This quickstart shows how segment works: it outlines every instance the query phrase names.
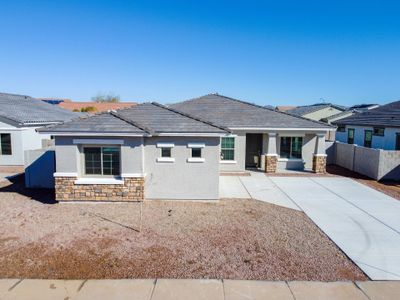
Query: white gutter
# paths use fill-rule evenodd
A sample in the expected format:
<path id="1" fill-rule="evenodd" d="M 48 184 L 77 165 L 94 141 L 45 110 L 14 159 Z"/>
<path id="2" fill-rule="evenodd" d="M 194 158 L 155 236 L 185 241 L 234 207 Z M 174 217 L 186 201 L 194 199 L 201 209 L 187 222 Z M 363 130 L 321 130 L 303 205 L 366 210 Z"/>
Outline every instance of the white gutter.
<path id="1" fill-rule="evenodd" d="M 269 128 L 255 127 L 229 127 L 230 130 L 239 130 L 252 131 L 250 130 L 259 131 L 324 131 L 335 130 L 335 128 L 334 127 L 330 128 L 286 128 L 275 128 L 267 127 Z"/>

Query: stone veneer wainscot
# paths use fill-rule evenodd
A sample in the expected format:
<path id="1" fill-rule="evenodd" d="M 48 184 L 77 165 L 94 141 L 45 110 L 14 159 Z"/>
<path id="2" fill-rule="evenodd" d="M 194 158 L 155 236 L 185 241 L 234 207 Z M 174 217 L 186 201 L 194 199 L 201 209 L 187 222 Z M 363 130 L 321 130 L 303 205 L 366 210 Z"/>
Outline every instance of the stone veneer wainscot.
<path id="1" fill-rule="evenodd" d="M 326 172 L 326 166 L 327 156 L 325 155 L 314 155 L 313 158 L 313 171 L 318 174 L 325 174 Z"/>
<path id="2" fill-rule="evenodd" d="M 55 177 L 55 192 L 57 201 L 144 201 L 144 178 L 142 177 L 123 178 L 124 184 L 75 184 L 77 177 Z"/>

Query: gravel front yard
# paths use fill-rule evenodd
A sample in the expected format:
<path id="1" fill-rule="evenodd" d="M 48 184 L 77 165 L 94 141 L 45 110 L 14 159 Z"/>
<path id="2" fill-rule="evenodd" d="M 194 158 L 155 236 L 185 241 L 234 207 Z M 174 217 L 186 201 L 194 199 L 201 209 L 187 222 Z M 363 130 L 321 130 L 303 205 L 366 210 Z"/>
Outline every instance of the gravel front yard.
<path id="1" fill-rule="evenodd" d="M 21 187 L 21 183 L 0 187 L 0 218 L 2 222 L 0 229 L 0 278 L 10 277 L 80 279 L 85 278 L 206 278 L 284 280 L 320 280 L 324 281 L 347 280 L 367 280 L 367 278 L 303 213 L 273 205 L 251 200 L 224 200 L 217 203 L 182 202 L 144 202 L 143 207 L 143 229 L 139 233 L 139 203 L 108 203 L 88 204 L 84 203 L 48 204 L 39 202 L 51 202 L 52 195 L 47 192 L 40 191 L 30 194 Z"/>

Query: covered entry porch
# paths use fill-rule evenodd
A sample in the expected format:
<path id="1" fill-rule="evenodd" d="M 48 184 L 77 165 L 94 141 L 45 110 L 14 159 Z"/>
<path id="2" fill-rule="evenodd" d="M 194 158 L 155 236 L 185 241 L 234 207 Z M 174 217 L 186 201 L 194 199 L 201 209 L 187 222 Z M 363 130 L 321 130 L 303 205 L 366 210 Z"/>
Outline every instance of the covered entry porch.
<path id="1" fill-rule="evenodd" d="M 287 170 L 299 170 L 312 171 L 316 173 L 324 173 L 326 166 L 325 139 L 325 132 L 286 131 L 276 131 L 274 132 L 253 132 L 245 134 L 245 169 L 252 169 L 256 168 L 269 173 L 280 172 Z"/>

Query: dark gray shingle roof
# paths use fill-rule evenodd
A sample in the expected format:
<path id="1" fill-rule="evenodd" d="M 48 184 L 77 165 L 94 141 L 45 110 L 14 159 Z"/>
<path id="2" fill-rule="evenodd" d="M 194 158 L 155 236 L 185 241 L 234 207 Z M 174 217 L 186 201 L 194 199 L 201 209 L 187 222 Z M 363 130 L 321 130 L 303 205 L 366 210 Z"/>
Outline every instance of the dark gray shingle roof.
<path id="1" fill-rule="evenodd" d="M 146 134 L 145 131 L 107 112 L 108 113 L 102 113 L 83 118 L 78 119 L 68 122 L 61 124 L 50 126 L 44 127 L 37 130 L 40 132 L 51 132 L 60 133 L 64 132 L 89 133 L 87 132 L 96 133 L 127 133 L 142 134 Z"/>
<path id="2" fill-rule="evenodd" d="M 325 108 L 332 107 L 339 110 L 344 111 L 347 109 L 346 107 L 333 104 L 329 103 L 318 103 L 316 104 L 304 106 L 300 106 L 286 111 L 288 113 L 293 115 L 302 116 Z"/>
<path id="3" fill-rule="evenodd" d="M 84 133 L 96 132 L 113 133 L 135 133 L 144 134 L 177 133 L 225 133 L 229 132 L 228 130 L 191 116 L 177 111 L 154 102 L 141 104 L 136 106 L 119 110 L 95 115 L 85 118 L 61 124 L 40 129 L 37 131 L 44 132 L 54 132 L 59 133 L 63 132 Z"/>
<path id="4" fill-rule="evenodd" d="M 81 116 L 81 114 L 69 111 L 33 98 L 29 96 L 3 93 L 0 93 L 0 116 L 18 123 L 22 125 L 28 125 L 36 123 L 45 124 L 68 121 Z"/>
<path id="5" fill-rule="evenodd" d="M 400 101 L 396 101 L 379 107 L 368 111 L 353 115 L 349 117 L 334 122 L 334 124 L 345 125 L 375 126 L 396 127 L 400 127 Z"/>
<path id="6" fill-rule="evenodd" d="M 271 109 L 217 94 L 211 94 L 201 97 L 173 104 L 169 106 L 171 107 L 201 118 L 216 124 L 230 128 L 318 128 L 332 128 L 328 125 L 320 122 L 310 120 L 300 117 L 291 115 Z"/>

